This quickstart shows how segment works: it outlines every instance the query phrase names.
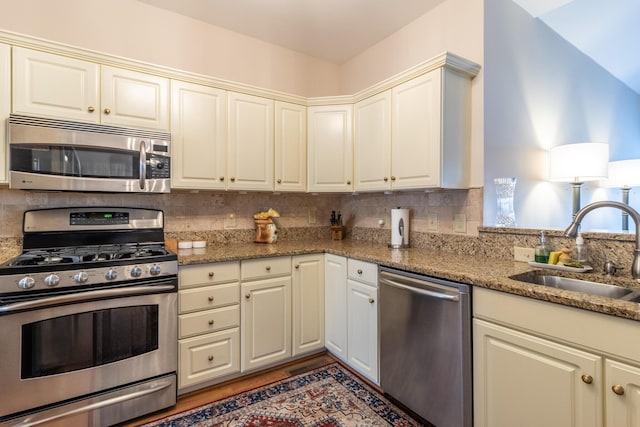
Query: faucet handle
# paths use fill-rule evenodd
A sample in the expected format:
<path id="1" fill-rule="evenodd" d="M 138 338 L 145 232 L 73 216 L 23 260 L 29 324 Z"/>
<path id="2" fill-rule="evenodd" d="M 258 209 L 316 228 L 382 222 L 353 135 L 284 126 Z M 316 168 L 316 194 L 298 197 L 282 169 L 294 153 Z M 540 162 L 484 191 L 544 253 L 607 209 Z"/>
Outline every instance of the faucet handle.
<path id="1" fill-rule="evenodd" d="M 604 271 L 606 275 L 611 276 L 615 276 L 618 270 L 622 270 L 622 268 L 617 266 L 614 262 L 610 261 L 606 261 L 604 265 Z"/>

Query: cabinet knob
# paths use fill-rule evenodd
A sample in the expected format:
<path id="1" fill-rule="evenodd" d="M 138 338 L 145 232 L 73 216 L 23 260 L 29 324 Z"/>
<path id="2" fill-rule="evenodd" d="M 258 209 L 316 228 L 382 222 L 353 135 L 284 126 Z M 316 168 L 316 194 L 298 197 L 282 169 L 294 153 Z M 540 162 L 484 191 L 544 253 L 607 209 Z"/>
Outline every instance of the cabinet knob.
<path id="1" fill-rule="evenodd" d="M 222 176 L 218 179 L 222 182 L 226 179 L 224 178 L 226 177 Z"/>
<path id="2" fill-rule="evenodd" d="M 357 272 L 358 275 L 362 275 L 363 273 L 362 269 L 358 269 Z"/>
<path id="3" fill-rule="evenodd" d="M 375 302 L 374 298 L 369 298 L 369 303 L 372 304 Z"/>
<path id="4" fill-rule="evenodd" d="M 279 184 L 283 183 L 282 182 L 282 179 L 278 179 L 277 182 Z"/>
<path id="5" fill-rule="evenodd" d="M 235 182 L 235 177 L 231 177 L 230 180 L 231 182 Z"/>
<path id="6" fill-rule="evenodd" d="M 247 293 L 245 296 L 246 299 L 250 299 L 251 295 L 250 293 Z"/>
<path id="7" fill-rule="evenodd" d="M 214 277 L 214 272 L 209 272 L 208 275 L 210 278 Z"/>
<path id="8" fill-rule="evenodd" d="M 389 178 L 385 176 L 384 179 L 383 177 L 384 182 L 388 182 Z"/>
<path id="9" fill-rule="evenodd" d="M 214 320 L 209 320 L 208 323 L 209 325 L 213 325 L 214 324 Z"/>
<path id="10" fill-rule="evenodd" d="M 87 109 L 88 112 L 93 113 L 95 110 L 96 109 L 92 106 L 89 106 Z"/>
<path id="11" fill-rule="evenodd" d="M 266 266 L 266 271 L 270 271 L 271 270 L 271 266 L 267 265 L 269 266 Z"/>
<path id="12" fill-rule="evenodd" d="M 104 111 L 104 113 L 108 115 L 109 113 L 110 115 L 111 111 L 109 108 L 105 108 Z"/>
<path id="13" fill-rule="evenodd" d="M 346 184 L 347 182 L 347 185 L 351 185 L 351 180 L 347 180 Z"/>
<path id="14" fill-rule="evenodd" d="M 213 361 L 214 360 L 214 356 L 213 355 L 209 355 L 208 358 L 209 361 Z"/>
<path id="15" fill-rule="evenodd" d="M 625 391 L 623 386 L 619 385 L 613 385 L 612 387 L 612 391 L 616 394 L 621 396 L 624 395 Z"/>
<path id="16" fill-rule="evenodd" d="M 582 381 L 587 384 L 592 384 L 593 380 L 593 377 L 587 374 L 583 374 L 581 377 Z"/>
<path id="17" fill-rule="evenodd" d="M 395 176 L 391 176 L 391 180 L 394 181 L 396 180 L 396 177 Z"/>
<path id="18" fill-rule="evenodd" d="M 214 297 L 213 296 L 209 296 L 208 299 L 209 302 L 213 302 L 214 301 Z"/>
<path id="19" fill-rule="evenodd" d="M 300 265 L 298 264 L 296 264 L 295 267 L 295 269 L 299 269 Z"/>

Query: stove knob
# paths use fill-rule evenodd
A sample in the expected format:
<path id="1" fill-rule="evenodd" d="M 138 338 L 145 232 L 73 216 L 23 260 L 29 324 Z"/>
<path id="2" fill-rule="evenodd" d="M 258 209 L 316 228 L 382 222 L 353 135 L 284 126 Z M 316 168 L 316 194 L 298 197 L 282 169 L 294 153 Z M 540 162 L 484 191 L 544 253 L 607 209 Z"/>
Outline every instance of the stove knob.
<path id="1" fill-rule="evenodd" d="M 60 282 L 60 279 L 58 275 L 54 274 L 50 274 L 49 276 L 45 277 L 44 281 L 45 285 L 49 287 L 53 287 L 57 286 Z"/>
<path id="2" fill-rule="evenodd" d="M 159 265 L 155 264 L 150 268 L 150 274 L 154 276 L 155 276 L 159 275 L 161 271 L 161 267 Z"/>
<path id="3" fill-rule="evenodd" d="M 118 274 L 116 270 L 110 269 L 105 274 L 105 279 L 108 280 L 114 280 L 117 278 Z"/>
<path id="4" fill-rule="evenodd" d="M 26 276 L 18 281 L 18 286 L 23 289 L 28 289 L 33 288 L 35 284 L 35 280 L 31 277 L 30 276 Z"/>
<path id="5" fill-rule="evenodd" d="M 77 283 L 83 283 L 87 282 L 88 278 L 88 276 L 86 272 L 79 272 L 73 276 L 73 280 Z"/>
<path id="6" fill-rule="evenodd" d="M 136 266 L 131 271 L 131 276 L 135 278 L 140 277 L 142 274 L 142 270 L 140 267 Z"/>

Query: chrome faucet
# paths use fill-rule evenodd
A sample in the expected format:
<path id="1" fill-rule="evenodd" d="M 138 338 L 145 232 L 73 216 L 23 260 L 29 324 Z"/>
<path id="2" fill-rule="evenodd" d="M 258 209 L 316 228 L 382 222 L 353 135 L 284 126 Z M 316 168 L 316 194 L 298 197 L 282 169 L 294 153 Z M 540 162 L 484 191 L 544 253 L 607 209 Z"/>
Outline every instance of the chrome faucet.
<path id="1" fill-rule="evenodd" d="M 636 229 L 636 233 L 634 257 L 631 269 L 632 277 L 638 281 L 640 278 L 640 213 L 639 213 L 628 205 L 620 202 L 610 201 L 598 201 L 585 206 L 575 214 L 573 221 L 563 234 L 567 237 L 576 237 L 580 224 L 585 215 L 591 211 L 598 208 L 607 207 L 617 208 L 628 214 L 634 221 Z"/>

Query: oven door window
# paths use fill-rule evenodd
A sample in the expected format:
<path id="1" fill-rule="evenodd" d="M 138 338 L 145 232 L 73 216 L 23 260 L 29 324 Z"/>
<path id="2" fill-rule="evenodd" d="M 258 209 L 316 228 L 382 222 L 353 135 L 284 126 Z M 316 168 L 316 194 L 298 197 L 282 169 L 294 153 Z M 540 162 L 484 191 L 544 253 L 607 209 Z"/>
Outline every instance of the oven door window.
<path id="1" fill-rule="evenodd" d="M 11 170 L 19 172 L 34 173 L 74 177 L 112 178 L 127 179 L 139 179 L 140 171 L 140 152 L 132 151 L 83 147 L 13 145 L 11 149 Z"/>
<path id="2" fill-rule="evenodd" d="M 123 307 L 74 314 L 22 325 L 22 359 L 21 378 L 25 379 L 57 374 L 94 367 L 130 358 L 158 349 L 158 305 L 145 305 L 141 306 Z"/>

